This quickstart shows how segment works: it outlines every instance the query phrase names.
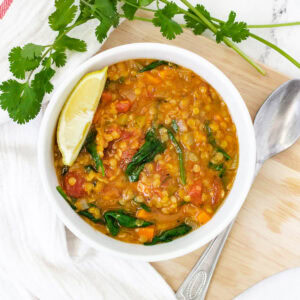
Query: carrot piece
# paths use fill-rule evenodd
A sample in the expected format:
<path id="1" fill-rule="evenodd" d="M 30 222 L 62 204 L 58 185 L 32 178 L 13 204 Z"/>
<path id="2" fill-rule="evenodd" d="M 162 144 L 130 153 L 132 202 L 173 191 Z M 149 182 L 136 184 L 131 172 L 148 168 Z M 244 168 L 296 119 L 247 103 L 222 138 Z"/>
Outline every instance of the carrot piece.
<path id="1" fill-rule="evenodd" d="M 153 226 L 150 226 L 142 228 L 137 228 L 137 232 L 140 237 L 142 236 L 143 237 L 147 240 L 145 241 L 152 241 L 153 237 L 154 237 L 155 227 Z"/>
<path id="2" fill-rule="evenodd" d="M 208 222 L 211 218 L 211 214 L 210 216 L 206 211 L 202 210 L 198 213 L 197 217 L 197 221 L 201 224 L 204 224 Z"/>
<path id="3" fill-rule="evenodd" d="M 111 92 L 107 91 L 103 91 L 102 95 L 101 96 L 101 101 L 108 102 L 112 100 L 112 96 Z"/>
<path id="4" fill-rule="evenodd" d="M 152 75 L 148 73 L 143 73 L 146 75 L 144 75 L 149 82 L 153 84 L 159 84 L 161 81 L 159 78 L 155 77 Z"/>
<path id="5" fill-rule="evenodd" d="M 143 209 L 139 209 L 136 214 L 137 216 L 137 218 L 144 219 L 150 219 L 152 215 L 150 215 L 152 214 Z"/>

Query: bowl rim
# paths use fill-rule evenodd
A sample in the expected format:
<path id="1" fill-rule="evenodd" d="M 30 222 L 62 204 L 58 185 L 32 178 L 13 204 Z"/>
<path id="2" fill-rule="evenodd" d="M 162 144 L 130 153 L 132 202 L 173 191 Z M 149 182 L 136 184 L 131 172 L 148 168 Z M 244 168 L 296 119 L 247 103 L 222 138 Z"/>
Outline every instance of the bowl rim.
<path id="1" fill-rule="evenodd" d="M 250 189 L 254 177 L 256 156 L 256 147 L 254 129 L 249 112 L 239 92 L 227 76 L 211 63 L 199 55 L 188 50 L 175 46 L 158 43 L 134 43 L 115 47 L 104 51 L 94 56 L 67 74 L 64 81 L 55 90 L 43 117 L 38 138 L 38 166 L 41 179 L 47 198 L 51 203 L 61 221 L 80 239 L 99 251 L 129 259 L 148 261 L 157 261 L 171 259 L 191 252 L 206 244 L 218 235 L 235 217 L 239 211 Z M 52 163 L 53 170 L 49 172 L 53 158 L 49 157 L 49 150 L 53 154 L 49 147 L 52 143 L 58 117 L 67 96 L 82 75 L 94 69 L 99 69 L 112 63 L 104 63 L 108 61 L 118 62 L 136 58 L 146 58 L 161 59 L 173 62 L 185 67 L 189 64 L 189 68 L 215 88 L 226 103 L 237 129 L 239 144 L 239 166 L 233 186 L 223 203 L 210 221 L 204 225 L 188 234 L 169 243 L 152 246 L 147 246 L 122 242 L 109 237 L 96 230 L 78 216 L 55 190 L 56 185 L 50 185 L 55 181 L 52 177 L 54 173 L 57 182 L 56 174 Z M 204 77 L 198 69 L 194 69 L 200 65 L 208 72 Z M 224 99 L 222 94 L 227 93 L 232 95 L 232 99 Z M 240 137 L 243 142 L 243 148 L 241 153 Z M 234 120 L 232 112 L 235 118 L 241 118 L 238 123 Z M 185 61 L 177 63 L 181 57 Z M 55 126 L 50 131 L 49 127 L 53 127 L 54 122 Z M 216 85 L 210 82 L 214 80 Z M 241 163 L 241 155 L 243 160 Z"/>

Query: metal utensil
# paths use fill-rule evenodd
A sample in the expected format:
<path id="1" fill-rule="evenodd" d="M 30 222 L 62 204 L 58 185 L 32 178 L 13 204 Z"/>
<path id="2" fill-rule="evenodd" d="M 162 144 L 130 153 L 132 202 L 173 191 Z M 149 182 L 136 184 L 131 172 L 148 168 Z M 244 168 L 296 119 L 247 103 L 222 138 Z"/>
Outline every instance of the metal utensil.
<path id="1" fill-rule="evenodd" d="M 266 100 L 257 113 L 255 118 L 254 125 L 257 147 L 257 157 L 255 175 L 256 175 L 264 162 L 271 157 L 287 149 L 295 143 L 300 135 L 300 79 L 295 79 L 287 82 L 282 85 L 271 94 Z M 212 276 L 222 250 L 234 222 L 233 220 L 225 230 L 214 239 L 210 243 L 190 273 L 180 287 L 176 293 L 177 299 L 184 300 L 204 300 Z"/>

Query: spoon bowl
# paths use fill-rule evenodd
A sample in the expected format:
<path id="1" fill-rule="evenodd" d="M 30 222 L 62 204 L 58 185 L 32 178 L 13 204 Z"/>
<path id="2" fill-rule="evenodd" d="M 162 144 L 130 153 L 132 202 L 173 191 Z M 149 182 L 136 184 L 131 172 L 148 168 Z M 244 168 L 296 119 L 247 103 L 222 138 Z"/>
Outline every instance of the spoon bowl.
<path id="1" fill-rule="evenodd" d="M 266 100 L 257 113 L 255 119 L 254 124 L 257 146 L 257 169 L 261 166 L 265 160 L 285 150 L 294 144 L 300 136 L 300 79 L 294 79 L 289 81 L 288 81 L 275 90 Z"/>

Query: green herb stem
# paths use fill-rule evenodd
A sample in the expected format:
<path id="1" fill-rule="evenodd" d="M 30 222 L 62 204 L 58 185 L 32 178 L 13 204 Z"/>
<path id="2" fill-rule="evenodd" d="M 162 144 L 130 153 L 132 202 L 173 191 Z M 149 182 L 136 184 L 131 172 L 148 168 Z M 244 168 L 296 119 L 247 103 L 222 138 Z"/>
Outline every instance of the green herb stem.
<path id="1" fill-rule="evenodd" d="M 279 53 L 287 59 L 297 67 L 300 68 L 300 63 L 297 61 L 287 53 L 280 48 L 274 44 L 266 40 L 255 34 L 251 33 L 250 32 L 250 36 L 255 39 L 268 46 L 273 49 Z"/>
<path id="2" fill-rule="evenodd" d="M 144 21 L 147 22 L 152 23 L 152 19 L 142 17 L 134 16 L 133 19 L 134 20 Z M 120 14 L 120 17 L 125 17 L 125 15 L 124 14 Z"/>
<path id="3" fill-rule="evenodd" d="M 275 28 L 282 27 L 295 26 L 300 25 L 300 22 L 290 22 L 286 23 L 270 24 L 254 25 L 247 25 L 247 28 Z"/>
<path id="4" fill-rule="evenodd" d="M 263 75 L 267 74 L 266 73 L 261 67 L 246 54 L 230 40 L 225 37 L 222 39 L 225 44 L 231 48 L 247 61 L 249 63 L 260 73 Z M 202 13 L 201 13 L 193 6 L 186 0 L 179 0 L 184 4 L 192 11 L 193 11 L 196 16 L 198 16 L 201 21 L 215 34 L 216 34 L 218 29 L 217 28 L 214 24 L 205 18 Z"/>
<path id="5" fill-rule="evenodd" d="M 152 12 L 154 13 L 157 11 L 152 9 L 151 9 L 137 5 L 136 5 L 133 3 L 129 2 L 125 0 L 122 0 L 120 1 L 126 4 L 136 8 L 139 9 L 146 11 Z"/>

